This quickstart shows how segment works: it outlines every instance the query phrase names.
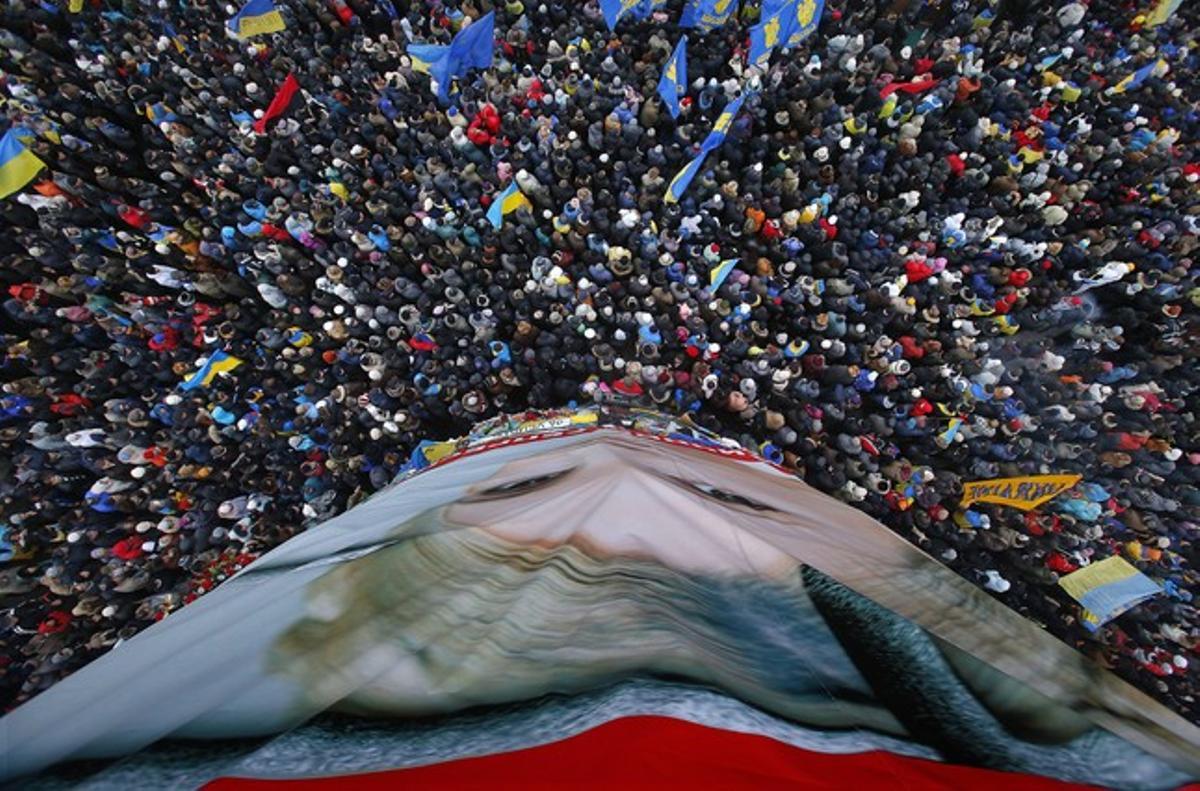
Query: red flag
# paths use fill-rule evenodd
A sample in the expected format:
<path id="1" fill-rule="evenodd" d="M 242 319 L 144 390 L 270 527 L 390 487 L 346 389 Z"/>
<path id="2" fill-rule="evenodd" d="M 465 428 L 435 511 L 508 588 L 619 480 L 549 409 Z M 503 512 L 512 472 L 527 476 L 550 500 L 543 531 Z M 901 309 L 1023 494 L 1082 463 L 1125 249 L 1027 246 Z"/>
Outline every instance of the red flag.
<path id="1" fill-rule="evenodd" d="M 261 134 L 265 133 L 269 121 L 284 114 L 287 110 L 294 96 L 300 87 L 293 74 L 289 74 L 274 97 L 262 117 L 253 124 L 254 130 Z"/>
<path id="2" fill-rule="evenodd" d="M 909 82 L 893 82 L 883 87 L 880 91 L 881 98 L 886 99 L 893 93 L 900 91 L 911 94 L 919 93 L 936 87 L 941 81 L 931 78 Z"/>

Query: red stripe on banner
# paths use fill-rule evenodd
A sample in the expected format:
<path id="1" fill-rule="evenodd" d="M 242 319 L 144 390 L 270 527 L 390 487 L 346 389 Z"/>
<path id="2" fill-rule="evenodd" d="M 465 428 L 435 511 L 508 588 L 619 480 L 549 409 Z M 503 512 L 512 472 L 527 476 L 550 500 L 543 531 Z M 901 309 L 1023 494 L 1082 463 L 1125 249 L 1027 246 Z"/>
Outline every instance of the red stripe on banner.
<path id="1" fill-rule="evenodd" d="M 276 117 L 280 116 L 286 112 L 294 96 L 300 87 L 298 82 L 293 74 L 289 73 L 261 118 L 253 124 L 253 129 L 260 134 L 265 133 L 268 123 Z"/>
<path id="2" fill-rule="evenodd" d="M 986 791 L 1059 791 L 1092 788 L 1031 775 L 987 770 L 907 757 L 881 751 L 839 755 L 800 749 L 761 735 L 738 733 L 659 716 L 638 716 L 619 719 L 558 742 L 525 749 L 398 770 L 294 780 L 220 778 L 204 786 L 209 791 L 273 791 L 353 789 L 490 789 L 502 788 L 543 789 L 615 788 L 623 789 L 676 788 L 703 789 L 862 789 L 932 789 Z"/>

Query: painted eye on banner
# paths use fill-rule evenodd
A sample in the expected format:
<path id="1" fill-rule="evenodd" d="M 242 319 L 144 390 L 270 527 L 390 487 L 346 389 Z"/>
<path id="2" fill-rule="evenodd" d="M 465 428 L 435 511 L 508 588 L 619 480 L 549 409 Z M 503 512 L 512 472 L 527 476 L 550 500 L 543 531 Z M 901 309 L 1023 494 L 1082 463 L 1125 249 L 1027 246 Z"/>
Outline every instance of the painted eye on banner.
<path id="1" fill-rule="evenodd" d="M 675 479 L 682 484 L 708 498 L 725 504 L 744 507 L 757 511 L 776 511 L 773 507 L 741 495 L 729 492 L 705 483 L 690 482 L 680 479 Z"/>
<path id="2" fill-rule="evenodd" d="M 530 492 L 543 487 L 569 474 L 575 468 L 569 468 L 547 474 L 518 480 L 488 488 L 468 498 L 464 498 L 464 502 L 475 502 L 512 497 Z"/>

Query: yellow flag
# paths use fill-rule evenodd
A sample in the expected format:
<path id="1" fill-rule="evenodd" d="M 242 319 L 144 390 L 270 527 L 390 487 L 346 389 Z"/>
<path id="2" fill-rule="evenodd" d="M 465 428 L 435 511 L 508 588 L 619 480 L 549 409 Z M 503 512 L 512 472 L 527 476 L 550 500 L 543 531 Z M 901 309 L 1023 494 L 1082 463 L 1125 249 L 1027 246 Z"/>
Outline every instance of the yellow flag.
<path id="1" fill-rule="evenodd" d="M 1031 510 L 1074 486 L 1081 480 L 1082 476 L 1077 474 L 1055 474 L 986 480 L 965 483 L 961 504 L 965 506 L 977 502 L 988 502 L 1011 506 L 1023 510 Z"/>

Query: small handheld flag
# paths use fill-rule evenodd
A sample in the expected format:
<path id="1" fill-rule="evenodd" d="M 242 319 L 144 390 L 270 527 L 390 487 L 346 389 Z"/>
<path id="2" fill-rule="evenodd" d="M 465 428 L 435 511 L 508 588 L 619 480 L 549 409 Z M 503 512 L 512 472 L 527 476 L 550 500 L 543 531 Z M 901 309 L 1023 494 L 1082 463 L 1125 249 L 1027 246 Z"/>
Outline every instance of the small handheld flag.
<path id="1" fill-rule="evenodd" d="M 719 288 L 739 262 L 741 258 L 732 258 L 721 261 L 719 265 L 713 268 L 710 272 L 710 288 L 714 291 Z"/>
<path id="2" fill-rule="evenodd" d="M 686 94 L 687 78 L 687 57 L 686 52 L 687 36 L 683 35 L 665 64 L 663 72 L 658 85 L 658 91 L 673 119 L 677 118 L 680 111 L 680 97 Z"/>
<path id="3" fill-rule="evenodd" d="M 173 122 L 178 121 L 178 116 L 162 102 L 158 102 L 147 106 L 145 113 L 148 120 L 155 125 L 165 122 Z"/>
<path id="4" fill-rule="evenodd" d="M 526 197 L 519 189 L 514 181 L 498 196 L 494 199 L 487 213 L 487 218 L 494 228 L 498 229 L 502 227 L 504 216 L 522 207 L 532 209 L 532 205 Z"/>
<path id="5" fill-rule="evenodd" d="M 286 24 L 281 14 L 271 0 L 249 0 L 227 24 L 227 28 L 232 36 L 239 39 L 246 39 L 254 36 L 272 33 L 286 29 Z"/>
<path id="6" fill-rule="evenodd" d="M 20 138 L 21 133 L 16 129 L 10 129 L 0 140 L 0 198 L 6 197 L 24 188 L 46 164 L 24 146 Z"/>
<path id="7" fill-rule="evenodd" d="M 185 52 L 187 48 L 183 38 L 169 22 L 163 21 L 162 26 L 163 32 L 168 38 L 173 45 L 177 52 L 181 54 Z"/>
<path id="8" fill-rule="evenodd" d="M 202 387 L 207 387 L 218 374 L 231 371 L 242 364 L 242 360 L 232 356 L 223 351 L 219 350 L 214 352 L 198 370 L 180 384 L 180 390 L 189 391 Z"/>

